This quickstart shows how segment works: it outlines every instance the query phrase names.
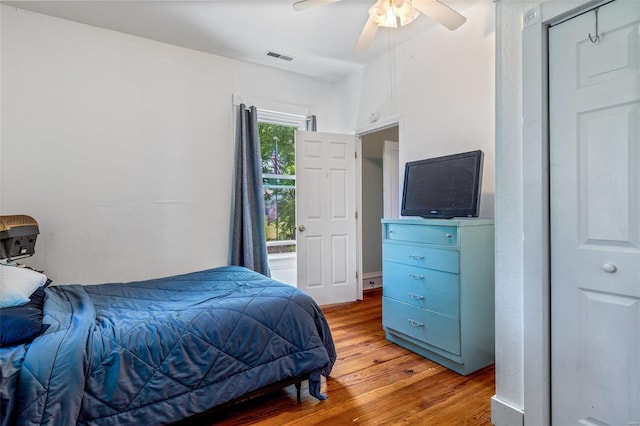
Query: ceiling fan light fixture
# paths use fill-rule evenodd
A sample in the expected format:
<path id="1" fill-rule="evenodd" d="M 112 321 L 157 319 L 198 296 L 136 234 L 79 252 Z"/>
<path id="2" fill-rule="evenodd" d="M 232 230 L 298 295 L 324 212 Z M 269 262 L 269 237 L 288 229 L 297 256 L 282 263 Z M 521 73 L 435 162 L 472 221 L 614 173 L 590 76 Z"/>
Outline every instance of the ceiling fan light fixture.
<path id="1" fill-rule="evenodd" d="M 450 30 L 455 30 L 467 21 L 465 17 L 439 0 L 377 0 L 368 10 L 369 16 L 355 45 L 356 51 L 363 51 L 369 47 L 379 27 L 386 27 L 395 28 L 407 25 L 415 20 L 419 15 L 423 14 Z M 302 10 L 311 7 L 336 2 L 341 0 L 300 0 L 295 2 L 293 6 L 295 10 Z"/>
<path id="2" fill-rule="evenodd" d="M 378 0 L 369 10 L 370 19 L 371 19 L 379 26 L 393 28 L 404 26 L 409 24 L 419 16 L 420 12 L 413 7 L 410 0 Z"/>

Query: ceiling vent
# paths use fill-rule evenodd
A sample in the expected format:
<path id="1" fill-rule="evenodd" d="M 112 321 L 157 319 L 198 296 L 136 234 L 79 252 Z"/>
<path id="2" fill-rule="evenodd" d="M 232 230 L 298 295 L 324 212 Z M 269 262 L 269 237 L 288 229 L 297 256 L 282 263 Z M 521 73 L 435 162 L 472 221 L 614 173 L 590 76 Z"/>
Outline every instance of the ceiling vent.
<path id="1" fill-rule="evenodd" d="M 292 61 L 294 58 L 290 56 L 286 55 L 271 51 L 270 51 L 265 54 L 268 56 L 286 61 Z"/>

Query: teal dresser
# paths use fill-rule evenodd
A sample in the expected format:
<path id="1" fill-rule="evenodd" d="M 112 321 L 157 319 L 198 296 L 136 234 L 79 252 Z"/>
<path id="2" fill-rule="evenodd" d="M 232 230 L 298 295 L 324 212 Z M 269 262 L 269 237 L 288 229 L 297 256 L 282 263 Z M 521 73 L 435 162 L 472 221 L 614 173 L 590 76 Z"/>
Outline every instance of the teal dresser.
<path id="1" fill-rule="evenodd" d="M 383 286 L 382 317 L 387 339 L 463 375 L 473 372 L 494 362 L 494 232 L 493 219 L 386 219 L 382 221 L 383 243 Z"/>

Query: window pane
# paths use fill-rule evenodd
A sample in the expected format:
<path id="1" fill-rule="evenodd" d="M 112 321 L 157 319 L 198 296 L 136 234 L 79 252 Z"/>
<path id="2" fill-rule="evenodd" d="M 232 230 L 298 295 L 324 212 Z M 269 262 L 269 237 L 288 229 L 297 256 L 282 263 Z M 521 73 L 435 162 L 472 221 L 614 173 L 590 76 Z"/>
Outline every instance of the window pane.
<path id="1" fill-rule="evenodd" d="M 295 146 L 294 142 L 296 127 L 292 127 L 269 123 L 258 123 L 258 129 L 260 136 L 260 148 L 262 156 L 262 171 L 264 191 L 265 221 L 267 236 L 267 253 L 287 253 L 296 251 L 296 194 L 295 190 L 296 186 Z"/>
<path id="2" fill-rule="evenodd" d="M 295 220 L 295 149 L 294 140 L 296 128 L 282 125 L 267 123 L 258 123 L 261 149 L 265 210 L 265 221 L 268 253 L 276 253 L 295 252 L 296 227 Z"/>
<path id="3" fill-rule="evenodd" d="M 262 171 L 266 174 L 282 174 L 295 176 L 295 151 L 294 140 L 296 128 L 266 123 L 259 123 L 259 134 L 261 147 L 262 165 Z"/>
<path id="4" fill-rule="evenodd" d="M 274 241 L 290 241 L 294 243 L 296 238 L 295 215 L 295 189 L 268 188 L 264 187 L 265 213 L 265 221 L 267 242 Z"/>

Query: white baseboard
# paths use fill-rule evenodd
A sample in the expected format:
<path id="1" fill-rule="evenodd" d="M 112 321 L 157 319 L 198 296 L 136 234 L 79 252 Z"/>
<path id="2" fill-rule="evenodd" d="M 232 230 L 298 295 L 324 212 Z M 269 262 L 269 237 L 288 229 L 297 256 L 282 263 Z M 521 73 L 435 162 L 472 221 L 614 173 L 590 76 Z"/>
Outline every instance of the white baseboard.
<path id="1" fill-rule="evenodd" d="M 524 415 L 523 411 L 512 406 L 505 402 L 500 400 L 494 395 L 491 399 L 491 421 L 494 426 L 524 426 Z"/>
<path id="2" fill-rule="evenodd" d="M 369 289 L 373 289 L 382 287 L 382 270 L 377 272 L 373 272 L 363 273 L 363 290 L 365 291 Z"/>

